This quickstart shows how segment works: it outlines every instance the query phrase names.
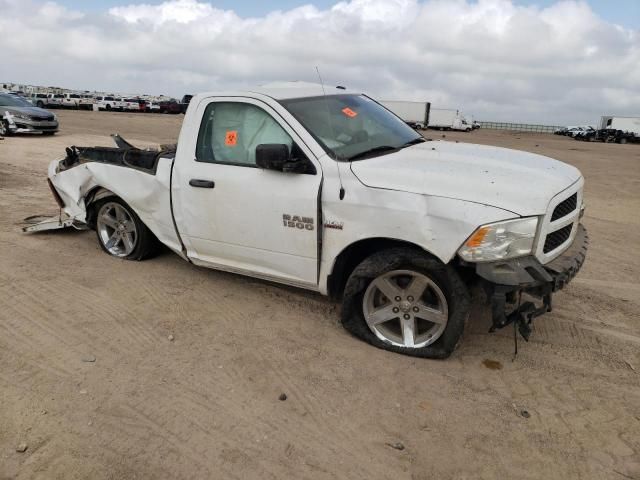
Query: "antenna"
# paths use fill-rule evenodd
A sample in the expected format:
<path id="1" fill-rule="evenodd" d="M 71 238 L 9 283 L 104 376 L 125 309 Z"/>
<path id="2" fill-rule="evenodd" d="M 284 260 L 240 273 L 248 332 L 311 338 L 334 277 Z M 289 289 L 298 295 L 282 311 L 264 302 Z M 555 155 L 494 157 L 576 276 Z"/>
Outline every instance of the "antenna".
<path id="1" fill-rule="evenodd" d="M 319 79 L 326 105 L 327 111 L 327 117 L 328 123 L 334 137 L 335 137 L 335 131 L 333 127 L 329 106 L 326 93 L 321 75 L 318 66 L 315 67 Z M 333 158 L 336 160 L 336 166 L 338 174 L 340 187 L 339 192 L 339 199 L 342 201 L 345 195 L 345 190 L 342 183 L 340 168 L 339 164 L 337 162 L 337 158 Z"/>

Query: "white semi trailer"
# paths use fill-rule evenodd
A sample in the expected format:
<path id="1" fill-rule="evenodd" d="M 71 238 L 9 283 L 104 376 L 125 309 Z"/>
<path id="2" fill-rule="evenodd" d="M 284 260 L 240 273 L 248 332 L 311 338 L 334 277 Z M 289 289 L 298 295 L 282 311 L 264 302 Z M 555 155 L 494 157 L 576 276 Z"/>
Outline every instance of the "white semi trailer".
<path id="1" fill-rule="evenodd" d="M 640 117 L 632 117 L 610 116 L 602 116 L 600 127 L 602 129 L 611 129 L 620 130 L 624 132 L 632 133 L 636 136 L 640 136 Z"/>
<path id="2" fill-rule="evenodd" d="M 471 131 L 473 126 L 466 121 L 464 117 L 458 110 L 450 109 L 432 109 L 430 111 L 428 121 L 428 127 L 433 129 L 448 130 Z"/>
<path id="3" fill-rule="evenodd" d="M 422 129 L 426 127 L 430 108 L 430 102 L 406 101 L 396 101 L 384 100 L 378 102 L 399 117 L 412 127 Z"/>

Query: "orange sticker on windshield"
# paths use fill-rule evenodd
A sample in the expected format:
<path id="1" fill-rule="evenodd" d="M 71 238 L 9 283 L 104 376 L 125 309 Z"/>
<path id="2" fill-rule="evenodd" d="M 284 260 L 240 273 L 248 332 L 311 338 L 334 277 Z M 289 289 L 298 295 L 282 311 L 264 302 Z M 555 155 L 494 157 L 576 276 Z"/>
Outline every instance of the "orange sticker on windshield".
<path id="1" fill-rule="evenodd" d="M 345 115 L 351 118 L 357 117 L 358 113 L 347 107 L 346 106 L 342 111 Z"/>
<path id="2" fill-rule="evenodd" d="M 236 146 L 237 142 L 237 131 L 227 131 L 225 137 L 225 145 L 231 147 L 232 147 Z"/>

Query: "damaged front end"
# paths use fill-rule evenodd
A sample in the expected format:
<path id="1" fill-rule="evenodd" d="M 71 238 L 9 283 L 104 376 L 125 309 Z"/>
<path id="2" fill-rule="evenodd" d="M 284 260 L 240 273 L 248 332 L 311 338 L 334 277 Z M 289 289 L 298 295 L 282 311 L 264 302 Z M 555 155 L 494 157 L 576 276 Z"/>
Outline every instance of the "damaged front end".
<path id="1" fill-rule="evenodd" d="M 490 333 L 513 323 L 525 340 L 529 339 L 532 330 L 531 325 L 535 318 L 552 310 L 552 295 L 566 286 L 578 272 L 584 263 L 589 242 L 586 229 L 579 223 L 574 241 L 568 249 L 552 261 L 543 265 L 533 255 L 501 262 L 483 263 L 476 264 L 476 273 L 480 277 L 492 310 L 492 324 Z"/>
<path id="2" fill-rule="evenodd" d="M 52 134 L 58 132 L 58 122 L 54 115 L 41 116 L 5 111 L 0 120 L 0 136 L 5 136 L 19 134 Z"/>

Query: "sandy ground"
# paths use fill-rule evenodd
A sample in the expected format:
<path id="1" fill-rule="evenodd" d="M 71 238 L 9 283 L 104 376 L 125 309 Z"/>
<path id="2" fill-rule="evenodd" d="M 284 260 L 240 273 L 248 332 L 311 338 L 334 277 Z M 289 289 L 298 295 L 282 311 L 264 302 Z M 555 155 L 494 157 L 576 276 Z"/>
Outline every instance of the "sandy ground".
<path id="1" fill-rule="evenodd" d="M 513 361 L 512 329 L 488 335 L 489 317 L 485 307 L 476 307 L 459 350 L 447 361 L 419 360 L 385 352 L 354 339 L 340 327 L 337 307 L 318 295 L 229 274 L 193 267 L 170 252 L 142 263 L 117 260 L 101 253 L 93 232 L 59 232 L 35 235 L 20 234 L 19 222 L 28 215 L 57 212 L 45 181 L 46 165 L 69 145 L 109 144 L 108 133 L 117 132 L 141 144 L 176 140 L 182 116 L 78 112 L 59 112 L 63 131 L 53 138 L 6 138 L 0 145 L 0 479 L 161 479 L 203 478 L 248 479 L 292 478 L 389 479 L 640 479 L 640 145 L 585 144 L 562 137 L 489 131 L 447 134 L 447 138 L 510 147 L 548 155 L 580 167 L 586 178 L 586 225 L 592 238 L 588 261 L 577 279 L 555 298 L 555 311 L 537 321 L 532 339 Z M 29 447 L 22 454 L 15 450 L 23 441 Z M 389 446 L 401 441 L 404 451 Z"/>

